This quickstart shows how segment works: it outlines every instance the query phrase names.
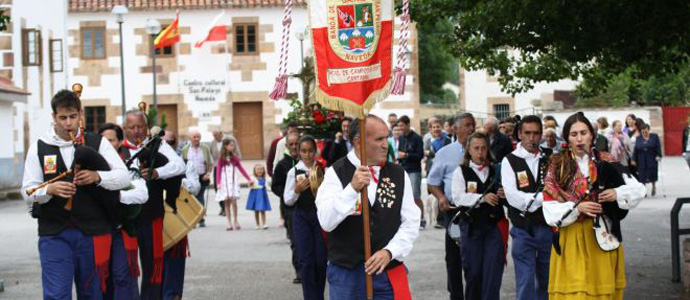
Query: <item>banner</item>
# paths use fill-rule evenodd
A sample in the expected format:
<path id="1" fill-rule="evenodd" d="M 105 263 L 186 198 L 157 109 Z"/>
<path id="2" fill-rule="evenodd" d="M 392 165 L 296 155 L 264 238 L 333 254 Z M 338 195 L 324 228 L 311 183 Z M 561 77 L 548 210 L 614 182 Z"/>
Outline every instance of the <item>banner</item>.
<path id="1" fill-rule="evenodd" d="M 361 116 L 364 109 L 371 109 L 374 104 L 386 98 L 390 93 L 393 75 L 392 61 L 393 25 L 393 0 L 312 0 L 309 4 L 309 12 L 313 45 L 316 76 L 316 100 L 327 108 L 345 112 L 352 115 Z"/>

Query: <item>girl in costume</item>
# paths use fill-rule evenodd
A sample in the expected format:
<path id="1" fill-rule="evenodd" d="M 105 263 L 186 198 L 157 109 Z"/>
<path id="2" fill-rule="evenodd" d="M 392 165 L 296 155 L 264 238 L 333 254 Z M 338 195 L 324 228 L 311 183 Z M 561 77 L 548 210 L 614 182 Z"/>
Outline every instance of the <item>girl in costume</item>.
<path id="1" fill-rule="evenodd" d="M 255 164 L 253 171 L 253 175 L 252 182 L 256 183 L 252 185 L 250 193 L 248 197 L 246 209 L 254 211 L 256 226 L 257 229 L 267 229 L 266 220 L 266 211 L 270 211 L 271 208 L 266 189 L 266 174 L 264 166 L 260 164 Z"/>
<path id="2" fill-rule="evenodd" d="M 225 201 L 225 206 L 227 214 L 228 223 L 226 229 L 229 231 L 235 229 L 240 230 L 241 228 L 237 218 L 237 200 L 240 196 L 239 173 L 243 175 L 245 179 L 251 182 L 251 179 L 243 167 L 240 160 L 235 151 L 235 141 L 228 139 L 223 139 L 222 146 L 216 169 L 216 182 L 218 182 L 218 190 L 216 197 L 216 201 Z M 232 214 L 230 209 L 232 207 Z"/>
<path id="3" fill-rule="evenodd" d="M 504 267 L 508 225 L 503 207 L 499 202 L 499 190 L 498 174 L 490 150 L 490 145 L 488 136 L 482 133 L 474 133 L 468 138 L 466 151 L 462 163 L 453 174 L 453 204 L 461 208 L 463 212 L 458 219 L 461 232 L 461 248 L 463 267 L 466 282 L 465 298 L 470 299 L 499 299 Z"/>
<path id="4" fill-rule="evenodd" d="M 549 280 L 549 299 L 623 299 L 623 292 L 626 286 L 624 259 L 620 222 L 627 214 L 628 210 L 634 208 L 644 196 L 645 187 L 629 175 L 621 173 L 622 167 L 609 153 L 592 150 L 595 133 L 591 124 L 582 113 L 576 113 L 567 119 L 563 128 L 563 136 L 568 145 L 560 153 L 554 155 L 545 180 L 544 199 L 543 207 L 545 219 L 548 224 L 556 227 L 550 263 Z"/>
<path id="5" fill-rule="evenodd" d="M 327 254 L 325 243 L 320 224 L 317 215 L 314 195 L 311 190 L 309 180 L 309 170 L 318 163 L 315 159 L 316 151 L 316 142 L 313 137 L 306 135 L 301 137 L 298 146 L 300 161 L 288 172 L 284 192 L 284 200 L 287 206 L 295 206 L 293 218 L 293 236 L 295 241 L 301 276 L 302 286 L 304 299 L 324 299 L 324 294 L 326 278 Z"/>

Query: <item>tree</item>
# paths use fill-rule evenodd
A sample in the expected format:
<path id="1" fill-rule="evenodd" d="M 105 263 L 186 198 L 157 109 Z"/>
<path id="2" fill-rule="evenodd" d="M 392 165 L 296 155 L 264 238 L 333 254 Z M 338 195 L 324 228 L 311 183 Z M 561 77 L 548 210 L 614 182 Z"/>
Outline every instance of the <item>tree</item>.
<path id="1" fill-rule="evenodd" d="M 552 82 L 562 79 L 592 79 L 589 88 L 601 92 L 605 90 L 610 79 L 632 67 L 636 68 L 635 79 L 644 79 L 678 73 L 681 65 L 689 60 L 687 53 L 690 48 L 690 2 L 679 0 L 603 0 L 595 1 L 579 0 L 557 1 L 525 0 L 414 0 L 411 9 L 413 19 L 421 23 L 440 18 L 452 20 L 455 27 L 455 40 L 446 41 L 463 67 L 471 70 L 484 69 L 490 74 L 498 77 L 504 91 L 514 94 L 528 90 L 538 81 Z"/>
<path id="2" fill-rule="evenodd" d="M 447 92 L 443 90 L 443 85 L 447 82 L 457 83 L 459 79 L 459 65 L 457 60 L 453 55 L 452 50 L 444 40 L 450 39 L 454 38 L 453 25 L 448 19 L 434 19 L 427 22 L 417 23 L 418 37 L 419 76 L 421 101 L 439 104 L 445 104 L 457 101 L 457 97 L 449 96 Z"/>

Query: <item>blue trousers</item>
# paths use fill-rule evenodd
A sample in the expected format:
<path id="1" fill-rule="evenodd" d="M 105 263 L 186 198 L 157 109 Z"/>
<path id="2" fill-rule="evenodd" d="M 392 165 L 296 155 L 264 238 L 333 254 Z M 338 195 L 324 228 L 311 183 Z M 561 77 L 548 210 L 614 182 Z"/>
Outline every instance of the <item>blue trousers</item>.
<path id="1" fill-rule="evenodd" d="M 162 287 L 163 299 L 173 299 L 176 295 L 182 298 L 183 292 L 186 259 L 185 255 L 174 257 L 171 255 L 172 249 L 165 251 L 164 261 L 163 276 Z"/>
<path id="2" fill-rule="evenodd" d="M 153 275 L 154 264 L 153 251 L 153 244 L 152 240 L 153 236 L 151 221 L 148 222 L 138 222 L 138 227 L 137 229 L 141 272 L 141 289 L 140 294 L 142 300 L 157 299 L 161 299 L 161 284 L 154 284 L 150 282 Z"/>
<path id="3" fill-rule="evenodd" d="M 464 300 L 462 270 L 462 259 L 460 246 L 446 233 L 445 236 L 445 259 L 447 275 L 447 289 L 449 293 L 449 300 Z M 447 225 L 452 217 L 452 214 L 448 213 L 443 213 L 444 221 L 444 225 L 447 229 Z"/>
<path id="4" fill-rule="evenodd" d="M 465 298 L 471 300 L 485 300 L 500 299 L 500 289 L 502 281 L 502 276 L 504 268 L 504 249 L 502 236 L 497 226 L 478 221 L 473 223 L 463 222 L 460 223 L 461 237 L 462 242 L 461 249 L 466 288 L 465 294 Z"/>
<path id="5" fill-rule="evenodd" d="M 139 300 L 138 278 L 132 275 L 131 271 L 128 265 L 127 256 L 123 241 L 121 230 L 114 230 L 112 233 L 112 242 L 110 266 L 110 276 L 108 282 L 108 287 L 105 299 L 124 300 Z"/>
<path id="6" fill-rule="evenodd" d="M 67 228 L 55 235 L 45 236 L 40 236 L 38 244 L 42 273 L 43 299 L 72 299 L 72 283 L 76 284 L 77 299 L 103 299 L 99 275 L 95 268 L 93 238 L 84 234 L 76 228 Z"/>
<path id="7" fill-rule="evenodd" d="M 329 263 L 327 270 L 327 275 L 329 286 L 329 300 L 366 300 L 366 294 L 364 264 L 360 264 L 352 269 Z M 372 276 L 373 286 L 373 298 L 377 300 L 393 300 L 393 290 L 388 276 L 386 272 Z"/>
<path id="8" fill-rule="evenodd" d="M 531 225 L 535 236 L 532 236 L 524 229 L 514 226 L 510 229 L 510 234 L 513 240 L 512 245 L 512 255 L 515 267 L 516 289 L 518 300 L 548 300 L 548 292 L 549 268 L 553 232 L 550 226 L 543 225 Z"/>
<path id="9" fill-rule="evenodd" d="M 293 237 L 296 245 L 302 282 L 303 296 L 305 300 L 324 300 L 324 295 L 326 278 L 327 256 L 326 248 L 317 216 L 316 211 L 305 211 L 295 207 L 293 218 Z"/>

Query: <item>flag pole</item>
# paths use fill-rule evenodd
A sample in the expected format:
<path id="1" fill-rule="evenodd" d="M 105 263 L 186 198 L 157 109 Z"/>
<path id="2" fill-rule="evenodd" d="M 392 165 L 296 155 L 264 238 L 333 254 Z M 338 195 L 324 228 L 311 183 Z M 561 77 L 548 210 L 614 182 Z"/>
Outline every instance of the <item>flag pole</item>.
<path id="1" fill-rule="evenodd" d="M 371 256 L 370 222 L 368 191 L 367 186 L 364 186 L 361 191 L 361 200 L 363 227 L 364 251 L 364 260 L 365 262 L 369 260 Z M 364 113 L 360 120 L 359 132 L 360 142 L 360 149 L 359 154 L 362 167 L 363 166 L 367 166 L 366 145 L 366 120 L 368 111 L 364 109 Z M 367 300 L 373 300 L 373 287 L 372 276 L 366 273 L 366 280 Z"/>

